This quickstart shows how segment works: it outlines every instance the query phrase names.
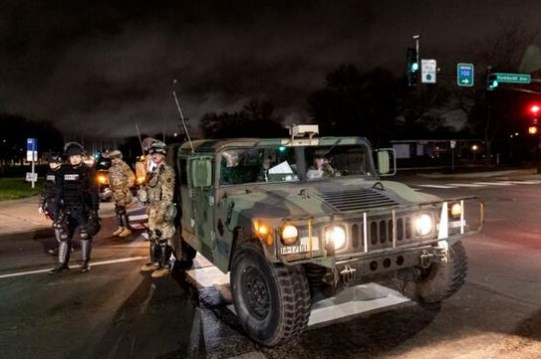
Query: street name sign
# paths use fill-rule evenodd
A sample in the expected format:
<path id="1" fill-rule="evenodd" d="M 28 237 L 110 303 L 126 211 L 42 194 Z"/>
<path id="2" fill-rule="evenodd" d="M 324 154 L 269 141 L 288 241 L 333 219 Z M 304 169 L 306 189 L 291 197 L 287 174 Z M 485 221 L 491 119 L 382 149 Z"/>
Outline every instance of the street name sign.
<path id="1" fill-rule="evenodd" d="M 495 79 L 498 83 L 502 83 L 523 84 L 529 84 L 531 81 L 531 75 L 527 74 L 507 73 L 500 73 L 496 72 L 496 73 L 491 74 L 494 75 Z"/>
<path id="2" fill-rule="evenodd" d="M 38 153 L 37 140 L 36 138 L 28 138 L 27 141 L 27 160 L 28 162 L 37 161 L 38 157 Z"/>

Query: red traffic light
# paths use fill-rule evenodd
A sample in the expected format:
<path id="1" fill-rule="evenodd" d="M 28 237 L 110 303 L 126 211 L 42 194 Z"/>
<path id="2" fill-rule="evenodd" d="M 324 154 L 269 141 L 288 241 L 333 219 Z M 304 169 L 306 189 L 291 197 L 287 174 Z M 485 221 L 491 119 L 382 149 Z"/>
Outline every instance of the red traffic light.
<path id="1" fill-rule="evenodd" d="M 534 115 L 537 115 L 541 109 L 541 106 L 536 104 L 532 104 L 534 105 L 530 105 L 529 110 L 530 113 Z"/>

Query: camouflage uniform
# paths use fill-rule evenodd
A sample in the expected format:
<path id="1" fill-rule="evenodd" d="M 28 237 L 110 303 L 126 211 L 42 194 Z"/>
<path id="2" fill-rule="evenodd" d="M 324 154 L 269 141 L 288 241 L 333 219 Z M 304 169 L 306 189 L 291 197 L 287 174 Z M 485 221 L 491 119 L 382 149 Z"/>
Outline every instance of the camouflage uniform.
<path id="1" fill-rule="evenodd" d="M 175 179 L 174 172 L 172 168 L 164 164 L 152 172 L 150 179 L 147 184 L 148 202 L 149 229 L 151 232 L 151 237 L 157 238 L 161 241 L 166 241 L 174 236 L 175 229 L 174 223 L 165 222 L 165 214 L 167 209 L 173 202 Z"/>
<path id="2" fill-rule="evenodd" d="M 163 271 L 168 272 L 170 268 L 169 259 L 172 253 L 171 246 L 169 240 L 174 236 L 176 228 L 170 211 L 174 206 L 174 202 L 175 174 L 173 169 L 164 163 L 155 168 L 152 172 L 145 188 L 148 218 L 148 224 L 150 244 L 150 263 L 146 264 L 142 269 L 144 271 L 155 269 L 160 270 L 153 273 L 153 276 L 160 276 L 164 273 L 158 274 L 156 272 Z"/>
<path id="3" fill-rule="evenodd" d="M 113 160 L 112 166 L 109 169 L 109 185 L 113 193 L 113 197 L 115 204 L 115 209 L 117 220 L 119 227 L 113 234 L 121 237 L 125 237 L 131 234 L 131 229 L 126 209 L 126 207 L 132 200 L 130 189 L 135 184 L 135 176 L 132 170 L 125 162 L 121 160 L 117 162 Z M 120 151 L 112 151 L 109 156 L 110 158 L 115 159 L 123 157 Z"/>

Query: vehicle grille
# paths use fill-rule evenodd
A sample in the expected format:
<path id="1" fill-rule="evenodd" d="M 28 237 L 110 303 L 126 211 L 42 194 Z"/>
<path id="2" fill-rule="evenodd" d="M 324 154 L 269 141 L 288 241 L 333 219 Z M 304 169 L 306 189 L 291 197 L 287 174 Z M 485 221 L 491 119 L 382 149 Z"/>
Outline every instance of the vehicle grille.
<path id="1" fill-rule="evenodd" d="M 360 190 L 355 190 L 323 193 L 318 196 L 339 211 L 348 211 L 363 210 L 378 207 L 396 205 L 397 203 L 384 195 L 374 190 L 368 189 L 364 189 Z"/>
<path id="2" fill-rule="evenodd" d="M 365 250 L 369 251 L 373 250 L 393 248 L 393 222 L 391 218 L 368 218 L 366 226 L 366 241 L 367 249 L 364 248 L 364 237 L 363 220 L 347 222 L 348 231 L 351 235 L 351 249 L 358 250 Z M 410 244 L 421 239 L 414 232 L 413 224 L 414 222 L 414 215 L 410 214 L 397 214 L 396 221 L 396 247 Z M 434 228 L 432 233 L 423 239 L 436 239 L 436 231 Z"/>

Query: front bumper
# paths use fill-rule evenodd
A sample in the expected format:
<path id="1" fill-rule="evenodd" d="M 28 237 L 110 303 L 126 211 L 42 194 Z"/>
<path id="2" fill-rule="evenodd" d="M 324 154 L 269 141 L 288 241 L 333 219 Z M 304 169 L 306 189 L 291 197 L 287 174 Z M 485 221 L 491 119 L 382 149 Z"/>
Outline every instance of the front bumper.
<path id="1" fill-rule="evenodd" d="M 325 218 L 290 221 L 299 227 L 305 244 L 297 251 L 285 251 L 279 240 L 276 255 L 278 261 L 288 264 L 315 263 L 331 269 L 341 270 L 340 265 L 347 263 L 351 265 L 358 262 L 362 273 L 366 265 L 391 270 L 400 269 L 395 265 L 400 255 L 405 262 L 398 267 L 405 268 L 417 264 L 420 255 L 426 250 L 430 256 L 444 242 L 451 245 L 465 236 L 477 233 L 482 229 L 484 218 L 484 206 L 478 197 L 465 197 L 442 201 L 410 205 L 403 205 L 370 209 L 359 213 L 347 213 Z M 343 249 L 334 251 L 323 239 L 322 228 L 334 224 L 342 225 L 347 234 L 347 244 Z M 421 237 L 416 235 L 412 229 L 413 218 L 420 213 L 430 213 L 434 222 L 433 229 L 429 236 Z M 463 210 L 459 218 L 451 218 L 450 211 L 452 203 L 461 203 Z M 388 258 L 392 264 L 375 262 L 370 258 L 379 258 L 383 261 Z M 309 230 L 304 230 L 308 226 Z"/>
<path id="2" fill-rule="evenodd" d="M 428 245 L 404 250 L 397 250 L 353 259 L 338 261 L 335 264 L 336 272 L 335 270 L 336 279 L 340 279 L 343 283 L 363 282 L 375 276 L 414 267 L 428 268 L 432 263 L 445 262 L 448 260 L 448 250 L 446 245 L 439 246 L 437 245 Z"/>

